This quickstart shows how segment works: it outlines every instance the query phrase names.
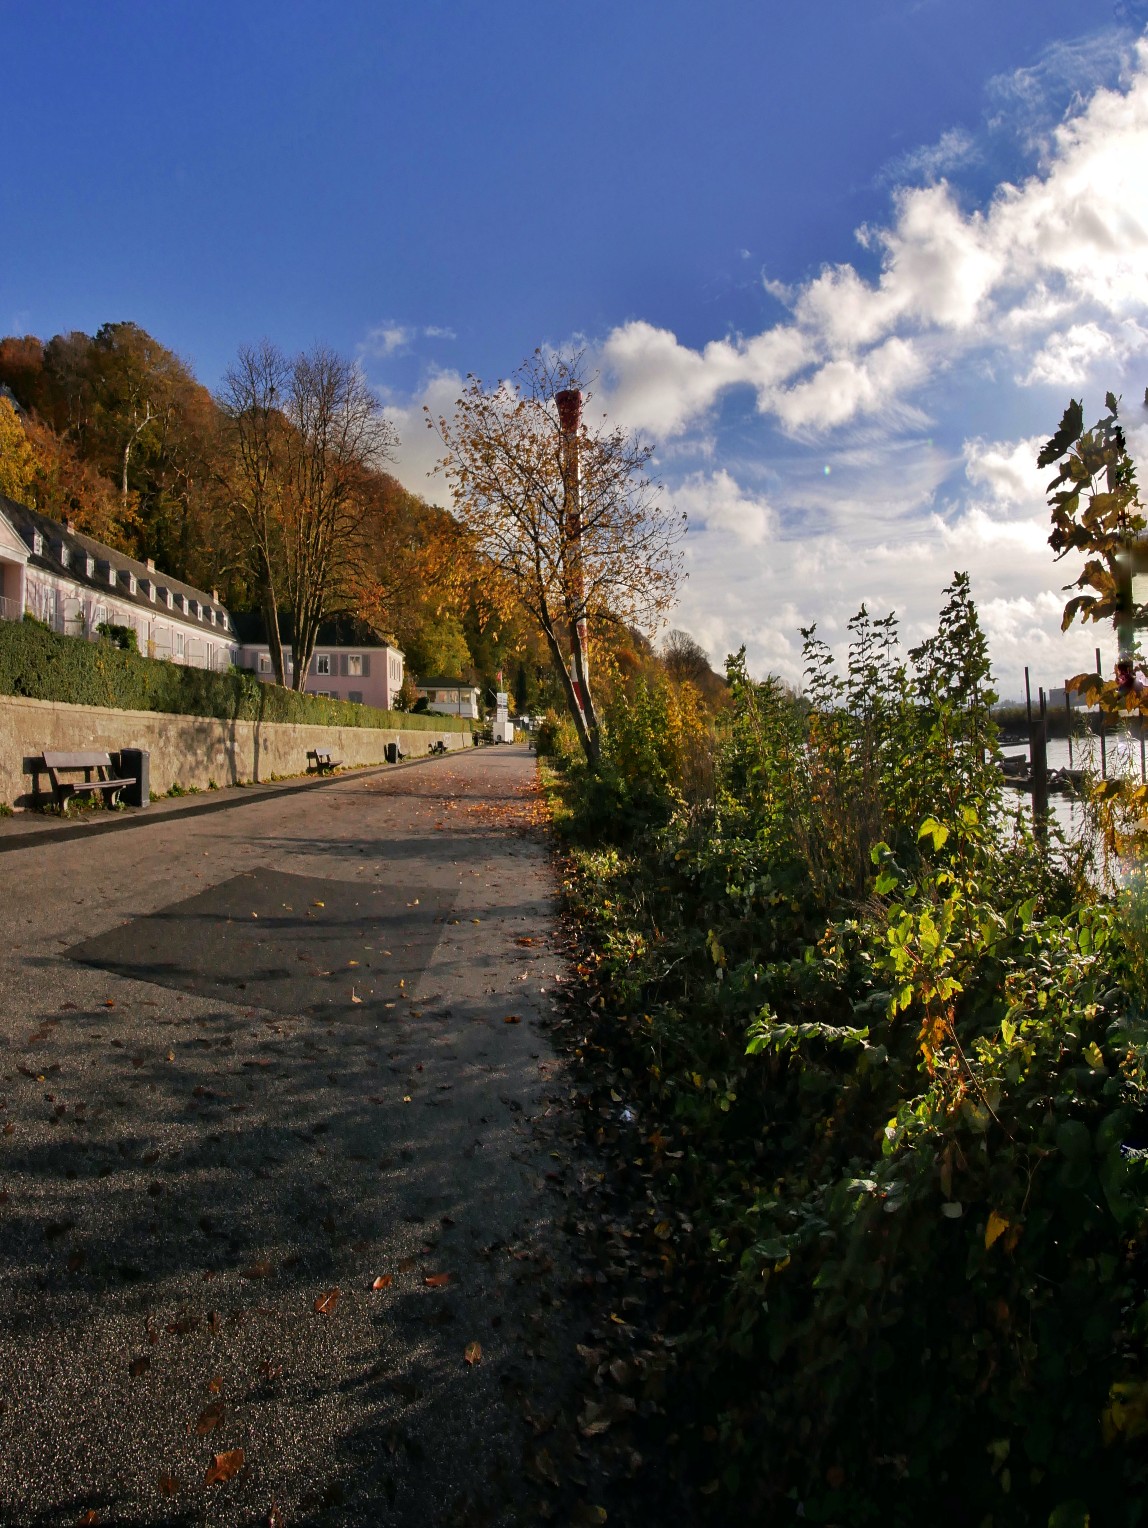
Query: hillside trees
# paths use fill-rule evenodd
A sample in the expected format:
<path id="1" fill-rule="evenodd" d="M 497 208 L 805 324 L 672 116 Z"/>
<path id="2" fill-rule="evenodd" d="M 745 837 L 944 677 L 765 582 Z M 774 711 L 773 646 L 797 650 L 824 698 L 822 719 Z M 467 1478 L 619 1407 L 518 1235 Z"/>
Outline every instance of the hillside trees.
<path id="1" fill-rule="evenodd" d="M 508 587 L 542 633 L 586 758 L 595 767 L 601 756 L 600 722 L 590 679 L 585 630 L 598 621 L 621 621 L 640 626 L 655 622 L 672 601 L 681 568 L 675 548 L 685 524 L 663 505 L 657 487 L 646 475 L 653 447 L 606 422 L 591 427 L 582 419 L 576 360 L 550 360 L 537 351 L 508 381 L 489 386 L 472 377 L 451 418 L 428 419 L 447 449 L 439 467 L 453 491 L 455 508 L 476 549 Z"/>

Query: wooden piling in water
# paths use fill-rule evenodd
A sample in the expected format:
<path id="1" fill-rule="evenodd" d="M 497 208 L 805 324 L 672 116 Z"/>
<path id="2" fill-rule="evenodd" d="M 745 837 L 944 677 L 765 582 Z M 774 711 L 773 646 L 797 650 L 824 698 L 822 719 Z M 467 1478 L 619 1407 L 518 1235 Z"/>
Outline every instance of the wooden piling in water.
<path id="1" fill-rule="evenodd" d="M 1048 831 L 1049 803 L 1047 753 L 1047 713 L 1045 692 L 1042 686 L 1039 690 L 1039 713 L 1030 724 L 1030 773 L 1032 788 L 1034 833 L 1039 841 L 1046 842 Z"/>

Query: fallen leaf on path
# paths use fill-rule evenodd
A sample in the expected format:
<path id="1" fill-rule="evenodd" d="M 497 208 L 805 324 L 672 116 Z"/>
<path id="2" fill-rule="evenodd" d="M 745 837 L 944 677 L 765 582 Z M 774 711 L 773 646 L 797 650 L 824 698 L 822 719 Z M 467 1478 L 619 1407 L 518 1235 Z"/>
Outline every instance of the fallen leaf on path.
<path id="1" fill-rule="evenodd" d="M 443 1287 L 451 1282 L 452 1276 L 449 1272 L 445 1272 L 424 1276 L 424 1284 L 429 1287 Z"/>
<path id="2" fill-rule="evenodd" d="M 555 1487 L 559 1486 L 560 1478 L 553 1460 L 547 1449 L 539 1448 L 534 1453 L 530 1463 L 530 1468 L 535 1477 Z"/>
<path id="3" fill-rule="evenodd" d="M 265 1278 L 270 1276 L 272 1272 L 272 1264 L 268 1261 L 261 1261 L 253 1264 L 243 1271 L 241 1276 L 246 1279 L 252 1280 Z"/>
<path id="4" fill-rule="evenodd" d="M 317 1313 L 325 1315 L 333 1314 L 341 1294 L 340 1288 L 335 1287 L 321 1295 L 314 1303 L 314 1309 Z"/>
<path id="5" fill-rule="evenodd" d="M 509 1015 L 503 1018 L 504 1024 L 521 1024 L 521 1017 L 517 1015 Z"/>
<path id="6" fill-rule="evenodd" d="M 361 1004 L 362 1000 L 356 993 L 354 988 L 352 988 L 350 1000 L 352 1004 Z"/>
<path id="7" fill-rule="evenodd" d="M 311 905 L 316 908 L 321 908 L 325 907 L 325 902 L 322 900 L 314 900 Z"/>
<path id="8" fill-rule="evenodd" d="M 98 1524 L 100 1520 L 98 1512 L 94 1509 L 90 1509 L 77 1520 L 77 1528 L 84 1528 L 84 1525 L 93 1525 Z"/>
<path id="9" fill-rule="evenodd" d="M 577 1528 L 593 1528 L 593 1526 L 607 1523 L 608 1516 L 606 1508 L 581 1502 L 575 1510 L 571 1523 Z"/>
<path id="10" fill-rule="evenodd" d="M 195 1426 L 196 1433 L 201 1436 L 205 1436 L 221 1424 L 225 1415 L 225 1407 L 222 1401 L 217 1401 L 205 1408 L 198 1417 Z"/>
<path id="11" fill-rule="evenodd" d="M 179 1482 L 175 1477 L 168 1473 L 162 1473 L 159 1477 L 157 1483 L 159 1491 L 166 1496 L 172 1496 L 178 1493 L 179 1489 Z"/>
<path id="12" fill-rule="evenodd" d="M 464 1351 L 464 1359 L 468 1366 L 476 1365 L 482 1359 L 482 1346 L 477 1342 L 471 1342 L 466 1347 Z"/>
<path id="13" fill-rule="evenodd" d="M 240 1448 L 215 1455 L 205 1475 L 205 1486 L 226 1482 L 234 1477 L 245 1464 L 245 1451 Z"/>
<path id="14" fill-rule="evenodd" d="M 379 1275 L 372 1283 L 371 1288 L 376 1291 L 384 1289 L 392 1285 L 393 1279 L 391 1275 Z"/>

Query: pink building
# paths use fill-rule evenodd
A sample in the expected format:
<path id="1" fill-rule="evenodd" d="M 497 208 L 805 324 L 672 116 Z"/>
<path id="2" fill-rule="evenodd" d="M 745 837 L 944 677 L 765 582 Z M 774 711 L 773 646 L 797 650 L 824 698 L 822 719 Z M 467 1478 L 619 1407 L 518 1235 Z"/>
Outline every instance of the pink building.
<path id="1" fill-rule="evenodd" d="M 358 703 L 386 710 L 393 709 L 393 700 L 402 686 L 404 669 L 404 654 L 397 648 L 385 643 L 365 644 L 331 644 L 317 643 L 305 684 L 306 693 Z M 263 682 L 274 683 L 274 674 L 268 643 L 243 644 L 240 650 L 239 665 L 254 672 Z M 284 645 L 284 655 L 288 666 L 287 677 L 291 678 L 291 648 Z"/>

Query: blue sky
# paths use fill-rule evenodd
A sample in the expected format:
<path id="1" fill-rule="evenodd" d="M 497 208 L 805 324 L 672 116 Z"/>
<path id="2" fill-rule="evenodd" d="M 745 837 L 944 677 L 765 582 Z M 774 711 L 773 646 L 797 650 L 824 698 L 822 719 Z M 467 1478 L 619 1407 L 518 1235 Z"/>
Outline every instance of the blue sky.
<path id="1" fill-rule="evenodd" d="M 1002 5 L 996 0 L 825 0 L 815 9 L 748 0 L 422 3 L 69 3 L 0 8 L 6 55 L 5 146 L 0 174 L 0 330 L 41 334 L 132 318 L 178 351 L 213 386 L 240 344 L 268 336 L 289 350 L 321 339 L 359 356 L 403 435 L 398 475 L 434 498 L 421 405 L 447 406 L 467 372 L 502 377 L 537 345 L 585 345 L 602 405 L 655 440 L 666 492 L 689 514 L 688 577 L 677 616 L 718 659 L 744 640 L 754 669 L 798 676 L 801 623 L 837 640 L 858 603 L 898 610 L 911 640 L 927 630 L 954 567 L 970 569 L 1004 691 L 1017 694 L 1025 661 L 1049 685 L 1086 662 L 1096 636 L 1058 636 L 1065 568 L 1051 563 L 1033 454 L 1073 394 L 1097 415 L 1107 387 L 1124 393 L 1140 459 L 1148 453 L 1139 401 L 1148 382 L 1148 54 L 1141 45 L 1148 0 Z"/>

